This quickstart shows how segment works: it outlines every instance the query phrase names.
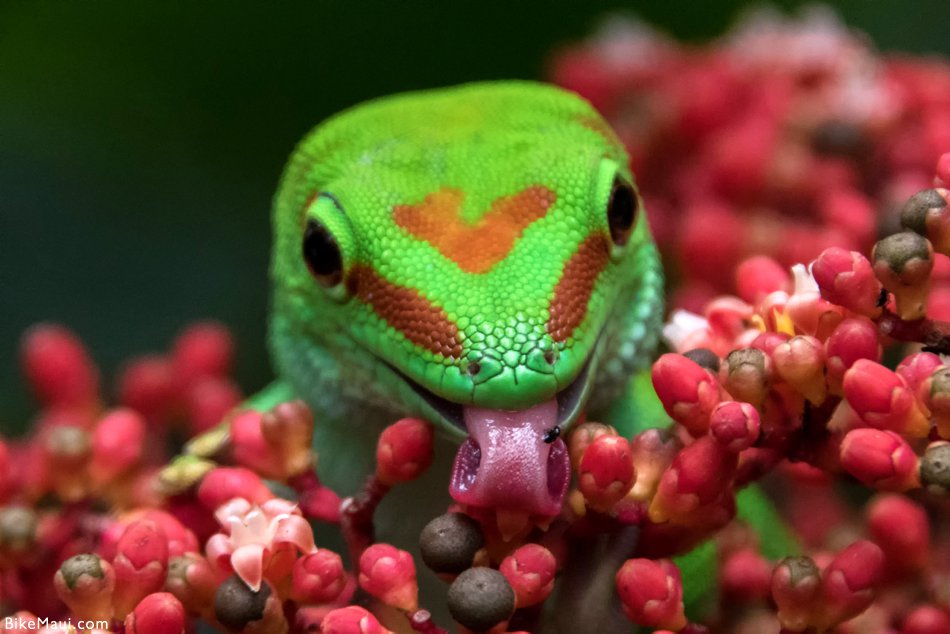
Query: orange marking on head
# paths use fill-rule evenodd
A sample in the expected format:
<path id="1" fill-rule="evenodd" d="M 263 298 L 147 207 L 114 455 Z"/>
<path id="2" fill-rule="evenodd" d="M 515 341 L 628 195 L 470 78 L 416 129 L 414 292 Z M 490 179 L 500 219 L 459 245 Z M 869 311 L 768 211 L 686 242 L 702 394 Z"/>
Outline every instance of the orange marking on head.
<path id="1" fill-rule="evenodd" d="M 608 262 L 610 254 L 610 243 L 607 237 L 601 234 L 596 234 L 588 237 L 580 244 L 578 249 L 565 265 L 562 275 L 555 288 L 553 298 L 549 307 L 549 316 L 547 324 L 547 330 L 555 341 L 564 342 L 584 320 L 597 278 Z"/>
<path id="2" fill-rule="evenodd" d="M 616 133 L 613 129 L 601 116 L 597 115 L 584 114 L 577 117 L 576 120 L 583 126 L 597 133 L 611 146 L 616 146 L 620 144 L 619 139 Z"/>
<path id="3" fill-rule="evenodd" d="M 393 211 L 395 222 L 415 237 L 431 244 L 443 255 L 458 264 L 461 269 L 469 273 L 485 273 L 507 256 L 522 233 L 531 223 L 543 217 L 556 200 L 556 193 L 545 187 L 535 184 L 513 195 L 496 199 L 489 210 L 474 224 L 465 223 L 459 216 L 464 195 L 460 190 L 446 188 L 429 195 L 420 203 L 412 205 L 396 205 Z"/>
<path id="4" fill-rule="evenodd" d="M 374 311 L 391 326 L 403 334 L 409 341 L 444 357 L 460 358 L 462 354 L 462 345 L 459 339 L 457 326 L 449 320 L 444 310 L 434 305 L 414 289 L 394 285 L 380 276 L 370 266 L 357 264 L 352 268 L 347 278 L 347 287 L 352 294 L 371 306 Z"/>

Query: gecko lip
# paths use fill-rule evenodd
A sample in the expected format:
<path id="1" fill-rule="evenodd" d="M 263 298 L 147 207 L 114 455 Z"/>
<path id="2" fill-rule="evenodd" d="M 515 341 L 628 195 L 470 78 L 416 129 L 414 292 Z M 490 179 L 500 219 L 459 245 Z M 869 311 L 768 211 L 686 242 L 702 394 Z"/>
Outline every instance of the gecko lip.
<path id="1" fill-rule="evenodd" d="M 562 430 L 577 418 L 589 392 L 590 385 L 588 380 L 591 364 L 594 354 L 590 354 L 585 361 L 580 371 L 570 384 L 558 391 L 555 395 L 557 402 L 557 424 Z M 464 412 L 467 405 L 449 400 L 430 391 L 388 362 L 383 362 L 395 373 L 444 420 L 448 422 L 462 433 L 468 435 L 468 430 L 465 421 Z"/>

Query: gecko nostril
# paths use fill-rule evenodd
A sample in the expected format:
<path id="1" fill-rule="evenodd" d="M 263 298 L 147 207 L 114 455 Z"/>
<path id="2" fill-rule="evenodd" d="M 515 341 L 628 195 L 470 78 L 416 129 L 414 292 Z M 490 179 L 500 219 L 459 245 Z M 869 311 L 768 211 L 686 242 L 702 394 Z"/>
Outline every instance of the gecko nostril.
<path id="1" fill-rule="evenodd" d="M 470 362 L 467 367 L 467 372 L 470 376 L 474 376 L 478 374 L 481 370 L 481 365 L 477 362 Z"/>
<path id="2" fill-rule="evenodd" d="M 558 358 L 558 354 L 556 350 L 546 350 L 543 357 L 546 363 L 552 366 L 554 365 Z"/>

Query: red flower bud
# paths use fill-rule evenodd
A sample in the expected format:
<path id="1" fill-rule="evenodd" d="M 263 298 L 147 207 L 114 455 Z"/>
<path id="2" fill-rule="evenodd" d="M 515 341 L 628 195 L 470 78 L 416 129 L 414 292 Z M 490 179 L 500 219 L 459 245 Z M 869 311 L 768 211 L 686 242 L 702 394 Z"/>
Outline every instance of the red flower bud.
<path id="1" fill-rule="evenodd" d="M 730 488 L 737 466 L 737 456 L 721 447 L 712 437 L 704 436 L 681 450 L 664 473 L 649 509 L 649 515 L 652 522 L 661 523 L 667 521 L 686 526 L 702 523 L 706 519 L 702 509 L 719 501 Z"/>
<path id="2" fill-rule="evenodd" d="M 876 587 L 883 575 L 884 554 L 878 546 L 869 541 L 859 540 L 838 553 L 824 571 L 820 601 L 816 623 L 820 629 L 829 629 L 842 622 L 859 614 L 867 608 L 874 599 Z"/>
<path id="3" fill-rule="evenodd" d="M 264 438 L 280 455 L 284 473 L 291 477 L 312 469 L 314 461 L 312 446 L 314 422 L 310 409 L 301 399 L 278 404 L 263 414 L 259 425 Z"/>
<path id="4" fill-rule="evenodd" d="M 682 585 L 678 568 L 670 560 L 630 559 L 625 562 L 618 572 L 615 579 L 624 612 L 630 620 L 642 626 L 675 630 L 679 630 L 686 625 L 682 592 Z"/>
<path id="5" fill-rule="evenodd" d="M 890 431 L 861 428 L 848 432 L 841 444 L 840 459 L 842 467 L 865 485 L 881 490 L 902 491 L 919 486 L 918 473 L 918 459 L 913 450 L 901 436 Z"/>
<path id="6" fill-rule="evenodd" d="M 389 630 L 384 628 L 374 616 L 364 608 L 356 606 L 350 606 L 333 610 L 325 616 L 321 625 L 321 634 L 394 634 Z"/>
<path id="7" fill-rule="evenodd" d="M 346 577 L 343 566 L 342 560 L 339 555 L 327 549 L 319 549 L 314 552 L 298 558 L 294 564 L 292 576 L 292 595 L 294 600 L 302 604 L 316 604 L 332 602 L 340 595 L 346 584 Z"/>
<path id="8" fill-rule="evenodd" d="M 116 583 L 116 577 L 113 567 L 105 560 L 94 554 L 80 554 L 72 557 L 63 562 L 54 577 L 54 585 L 59 598 L 66 604 L 77 619 L 87 620 L 110 620 L 113 613 L 112 599 Z"/>
<path id="9" fill-rule="evenodd" d="M 178 398 L 179 394 L 175 380 L 172 362 L 168 357 L 155 355 L 138 358 L 126 365 L 121 374 L 118 383 L 118 397 L 121 404 L 140 413 L 151 423 L 164 423 L 174 412 L 175 408 L 179 403 Z"/>
<path id="10" fill-rule="evenodd" d="M 819 569 L 813 560 L 807 557 L 787 557 L 780 562 L 773 571 L 771 579 L 771 593 L 778 609 L 778 616 L 781 626 L 792 632 L 804 631 L 812 621 L 816 600 L 821 589 L 821 577 Z"/>
<path id="11" fill-rule="evenodd" d="M 934 605 L 919 605 L 906 615 L 899 634 L 942 634 L 950 631 L 950 615 L 944 610 Z"/>
<path id="12" fill-rule="evenodd" d="M 213 511 L 230 500 L 239 497 L 244 498 L 254 504 L 261 504 L 274 497 L 258 475 L 248 469 L 237 467 L 217 467 L 204 476 L 198 489 L 198 500 L 209 510 Z"/>
<path id="13" fill-rule="evenodd" d="M 661 356 L 654 364 L 652 370 L 652 382 L 658 396 L 666 412 L 671 418 L 685 427 L 695 436 L 701 436 L 708 428 L 710 412 L 721 399 L 718 382 L 710 372 L 689 359 L 679 354 L 668 353 Z"/>
<path id="14" fill-rule="evenodd" d="M 230 421 L 230 441 L 234 460 L 239 464 L 250 469 L 264 477 L 276 480 L 282 480 L 285 476 L 285 465 L 279 452 L 265 439 L 261 429 L 262 413 L 254 410 L 247 410 L 234 415 Z"/>
<path id="15" fill-rule="evenodd" d="M 736 270 L 736 286 L 739 297 L 749 303 L 755 303 L 765 296 L 775 291 L 788 290 L 790 283 L 790 277 L 787 269 L 770 257 L 761 255 L 748 258 L 741 262 Z"/>
<path id="16" fill-rule="evenodd" d="M 712 412 L 710 423 L 709 435 L 727 450 L 737 453 L 752 446 L 759 437 L 760 427 L 760 417 L 758 412 L 751 404 L 735 401 L 726 401 L 718 405 Z"/>
<path id="17" fill-rule="evenodd" d="M 45 405 L 68 407 L 87 407 L 95 404 L 99 395 L 99 373 L 82 343 L 73 333 L 61 326 L 53 324 L 39 324 L 26 332 L 21 343 L 21 361 L 25 375 L 37 397 Z"/>
<path id="18" fill-rule="evenodd" d="M 141 520 L 129 524 L 118 543 L 116 556 L 113 561 L 116 578 L 116 586 L 113 603 L 116 617 L 123 618 L 148 594 L 161 590 L 165 581 L 168 562 L 168 552 L 167 539 L 160 527 L 150 520 Z"/>
<path id="19" fill-rule="evenodd" d="M 572 468 L 576 471 L 579 467 L 583 455 L 589 445 L 600 436 L 605 435 L 616 435 L 617 433 L 613 427 L 597 422 L 586 421 L 572 429 L 568 438 L 568 450 L 570 455 Z"/>
<path id="20" fill-rule="evenodd" d="M 841 396 L 843 392 L 842 384 L 845 373 L 858 359 L 867 359 L 873 361 L 880 361 L 882 351 L 877 329 L 873 322 L 865 318 L 850 318 L 842 321 L 835 329 L 825 342 L 827 376 L 830 392 Z"/>
<path id="21" fill-rule="evenodd" d="M 91 476 L 97 483 L 104 483 L 138 465 L 142 457 L 145 442 L 146 424 L 141 415 L 131 409 L 118 409 L 107 413 L 97 424 L 92 437 L 92 455 L 90 467 Z"/>
<path id="22" fill-rule="evenodd" d="M 391 486 L 403 482 L 411 481 L 418 477 L 431 465 L 433 458 L 433 433 L 431 425 L 421 419 L 411 418 L 404 418 L 384 429 L 379 438 L 376 455 L 376 477 L 383 483 Z"/>
<path id="23" fill-rule="evenodd" d="M 843 385 L 845 396 L 851 406 L 868 426 L 891 431 L 913 438 L 922 438 L 929 434 L 930 424 L 918 404 L 914 395 L 900 376 L 880 364 L 864 359 L 858 359 L 845 374 Z"/>
<path id="24" fill-rule="evenodd" d="M 365 591 L 386 604 L 407 611 L 415 610 L 418 606 L 418 590 L 414 563 L 411 555 L 388 544 L 377 543 L 364 550 L 359 560 L 359 584 Z"/>
<path id="25" fill-rule="evenodd" d="M 932 375 L 934 371 L 942 365 L 941 357 L 931 352 L 918 352 L 905 357 L 896 367 L 895 372 L 904 379 L 909 389 L 916 395 L 921 402 L 925 402 L 925 397 L 921 389 L 922 384 Z"/>
<path id="26" fill-rule="evenodd" d="M 831 302 L 859 314 L 869 317 L 877 317 L 881 311 L 878 302 L 881 292 L 881 284 L 875 276 L 869 261 L 860 253 L 835 247 L 830 247 L 822 252 L 812 265 L 812 273 L 819 287 L 822 297 Z"/>
<path id="27" fill-rule="evenodd" d="M 753 547 L 743 547 L 728 556 L 722 564 L 720 571 L 720 586 L 724 595 L 735 602 L 744 603 L 765 599 L 769 596 L 772 571 L 771 565 Z"/>
<path id="28" fill-rule="evenodd" d="M 502 561 L 499 570 L 506 578 L 514 591 L 516 596 L 516 607 L 521 608 L 538 604 L 544 601 L 550 594 L 553 589 L 557 565 L 554 555 L 546 548 L 538 544 L 526 544 L 516 550 Z"/>
<path id="29" fill-rule="evenodd" d="M 221 423 L 229 412 L 239 405 L 243 398 L 241 391 L 234 383 L 224 378 L 212 377 L 203 377 L 188 385 L 184 393 L 184 405 L 191 435 L 195 436 L 211 429 Z"/>
<path id="30" fill-rule="evenodd" d="M 868 528 L 870 536 L 883 551 L 889 568 L 900 571 L 910 571 L 925 567 L 931 556 L 930 545 L 930 526 L 926 511 L 917 503 L 902 495 L 892 494 L 883 494 L 873 499 L 868 508 Z"/>
<path id="31" fill-rule="evenodd" d="M 180 333 L 173 344 L 172 359 L 175 375 L 182 385 L 190 385 L 198 379 L 208 377 L 223 378 L 229 374 L 233 356 L 234 343 L 230 333 L 224 325 L 216 322 L 209 321 L 194 323 Z"/>
<path id="32" fill-rule="evenodd" d="M 827 390 L 825 379 L 825 350 L 821 341 L 812 336 L 797 336 L 775 347 L 771 356 L 775 370 L 779 377 L 803 395 L 814 404 L 818 405 L 824 401 Z"/>
<path id="33" fill-rule="evenodd" d="M 172 594 L 165 592 L 158 592 L 146 596 L 125 619 L 125 626 L 127 634 L 184 634 L 187 624 L 184 608 L 179 600 Z"/>
<path id="34" fill-rule="evenodd" d="M 602 435 L 588 446 L 580 462 L 579 469 L 578 487 L 591 507 L 602 512 L 606 512 L 628 493 L 634 482 L 635 472 L 629 442 L 621 436 Z"/>

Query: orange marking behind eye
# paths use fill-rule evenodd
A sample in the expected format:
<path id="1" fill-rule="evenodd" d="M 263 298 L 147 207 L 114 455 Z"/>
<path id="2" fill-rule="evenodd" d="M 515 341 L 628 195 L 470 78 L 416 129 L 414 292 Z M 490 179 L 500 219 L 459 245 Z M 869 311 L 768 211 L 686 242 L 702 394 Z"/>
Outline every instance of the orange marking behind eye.
<path id="1" fill-rule="evenodd" d="M 371 306 L 375 312 L 391 326 L 403 334 L 409 341 L 444 357 L 460 358 L 462 354 L 462 345 L 459 339 L 457 326 L 449 320 L 444 310 L 434 305 L 414 289 L 395 285 L 378 275 L 372 267 L 358 264 L 353 266 L 347 278 L 347 285 L 350 293 Z"/>
<path id="2" fill-rule="evenodd" d="M 584 320 L 597 278 L 607 264 L 610 254 L 610 243 L 607 237 L 601 234 L 596 234 L 588 237 L 580 244 L 576 253 L 569 259 L 555 288 L 553 298 L 549 307 L 549 318 L 547 324 L 547 330 L 555 341 L 564 342 Z"/>
<path id="3" fill-rule="evenodd" d="M 489 210 L 474 224 L 465 223 L 460 217 L 463 194 L 460 190 L 445 188 L 429 195 L 420 203 L 412 205 L 396 205 L 393 211 L 395 223 L 415 237 L 431 244 L 445 257 L 455 262 L 464 271 L 470 273 L 485 273 L 509 254 L 517 240 L 531 223 L 545 216 L 556 199 L 556 194 L 545 186 L 533 185 L 513 195 L 496 199 Z"/>

